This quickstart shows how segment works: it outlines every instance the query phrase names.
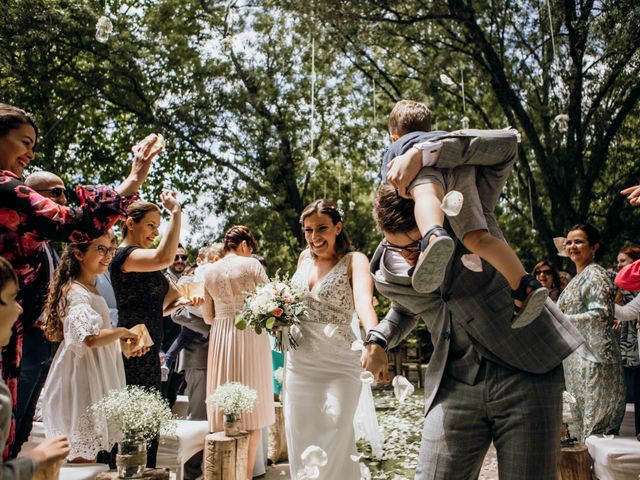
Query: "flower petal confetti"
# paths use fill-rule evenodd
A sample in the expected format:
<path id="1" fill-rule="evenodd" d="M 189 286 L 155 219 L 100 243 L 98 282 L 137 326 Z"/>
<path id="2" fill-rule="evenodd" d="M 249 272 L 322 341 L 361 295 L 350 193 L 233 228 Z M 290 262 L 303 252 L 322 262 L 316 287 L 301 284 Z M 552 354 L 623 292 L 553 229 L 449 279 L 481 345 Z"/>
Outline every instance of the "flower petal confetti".
<path id="1" fill-rule="evenodd" d="M 306 467 L 322 467 L 326 465 L 328 461 L 328 457 L 325 451 L 321 448 L 315 445 L 311 445 L 305 449 L 301 455 L 302 464 Z"/>
<path id="2" fill-rule="evenodd" d="M 352 342 L 351 346 L 351 350 L 354 351 L 363 351 L 364 349 L 364 344 L 362 340 L 356 340 Z"/>
<path id="3" fill-rule="evenodd" d="M 452 190 L 443 197 L 441 204 L 441 208 L 446 215 L 450 217 L 454 217 L 459 214 L 463 205 L 464 199 L 463 195 L 458 191 Z"/>
<path id="4" fill-rule="evenodd" d="M 475 254 L 465 254 L 461 256 L 461 261 L 466 268 L 474 272 L 483 272 L 482 262 L 481 258 Z"/>
<path id="5" fill-rule="evenodd" d="M 338 328 L 338 324 L 328 324 L 324 327 L 323 331 L 324 335 L 328 338 L 330 338 L 334 335 Z"/>
<path id="6" fill-rule="evenodd" d="M 395 398 L 401 403 L 405 401 L 407 397 L 413 394 L 415 390 L 415 388 L 411 382 L 401 375 L 396 375 L 393 379 L 392 384 L 394 391 Z"/>

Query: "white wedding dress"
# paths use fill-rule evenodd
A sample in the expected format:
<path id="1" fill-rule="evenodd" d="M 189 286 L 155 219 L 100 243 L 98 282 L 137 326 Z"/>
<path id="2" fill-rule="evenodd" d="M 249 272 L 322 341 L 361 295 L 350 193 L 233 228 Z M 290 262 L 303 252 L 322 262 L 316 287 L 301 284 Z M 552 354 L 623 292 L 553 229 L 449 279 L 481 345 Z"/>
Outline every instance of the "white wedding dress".
<path id="1" fill-rule="evenodd" d="M 350 457 L 357 454 L 354 433 L 354 417 L 362 389 L 360 358 L 360 351 L 351 351 L 352 342 L 356 339 L 351 327 L 352 318 L 355 310 L 352 290 L 348 277 L 348 268 L 351 255 L 347 253 L 309 292 L 308 281 L 312 260 L 308 253 L 291 280 L 303 293 L 308 315 L 300 325 L 301 336 L 298 348 L 287 351 L 285 379 L 283 387 L 286 431 L 291 475 L 291 479 L 302 480 L 307 476 L 301 455 L 309 447 L 319 447 L 327 454 L 327 463 L 319 469 L 321 474 L 315 478 L 329 480 L 360 480 L 360 465 Z"/>

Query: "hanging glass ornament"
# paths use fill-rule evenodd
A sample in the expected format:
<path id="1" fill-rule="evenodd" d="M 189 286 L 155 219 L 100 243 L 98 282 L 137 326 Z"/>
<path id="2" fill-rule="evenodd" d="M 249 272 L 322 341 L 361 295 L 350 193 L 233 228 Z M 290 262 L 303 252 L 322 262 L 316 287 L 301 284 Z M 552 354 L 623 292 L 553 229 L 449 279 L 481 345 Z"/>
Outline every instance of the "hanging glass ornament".
<path id="1" fill-rule="evenodd" d="M 103 15 L 98 20 L 96 27 L 96 32 L 95 37 L 98 42 L 102 43 L 106 43 L 113 31 L 113 25 L 111 21 L 107 16 Z"/>
<path id="2" fill-rule="evenodd" d="M 557 127 L 558 131 L 562 133 L 566 133 L 568 129 L 569 116 L 566 114 L 558 114 L 560 115 L 555 116 L 553 120 L 553 124 Z"/>
<path id="3" fill-rule="evenodd" d="M 313 174 L 316 170 L 320 163 L 318 159 L 312 156 L 310 156 L 307 161 L 307 164 L 309 172 Z"/>
<path id="4" fill-rule="evenodd" d="M 356 206 L 355 202 L 351 200 L 350 202 L 349 200 L 348 207 L 349 205 L 349 210 L 354 210 Z"/>

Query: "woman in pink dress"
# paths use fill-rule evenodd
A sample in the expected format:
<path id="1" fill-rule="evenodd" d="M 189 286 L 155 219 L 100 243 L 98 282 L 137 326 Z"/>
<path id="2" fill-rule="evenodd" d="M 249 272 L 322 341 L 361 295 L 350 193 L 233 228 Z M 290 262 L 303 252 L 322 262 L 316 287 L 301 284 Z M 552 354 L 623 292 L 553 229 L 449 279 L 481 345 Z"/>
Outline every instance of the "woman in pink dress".
<path id="1" fill-rule="evenodd" d="M 229 382 L 239 382 L 257 391 L 257 402 L 252 412 L 241 414 L 242 427 L 249 432 L 249 447 L 247 479 L 251 479 L 262 428 L 275 423 L 275 409 L 273 399 L 271 356 L 271 349 L 266 333 L 258 335 L 253 329 L 239 330 L 235 327 L 235 315 L 243 308 L 245 297 L 259 285 L 268 281 L 266 273 L 260 262 L 251 256 L 257 250 L 257 244 L 249 229 L 244 226 L 233 226 L 226 233 L 224 239 L 224 257 L 209 268 L 205 274 L 205 298 L 202 311 L 205 322 L 211 325 L 207 374 L 207 395 L 211 395 L 218 387 Z M 223 414 L 208 405 L 208 416 L 210 431 L 214 432 L 223 430 Z"/>

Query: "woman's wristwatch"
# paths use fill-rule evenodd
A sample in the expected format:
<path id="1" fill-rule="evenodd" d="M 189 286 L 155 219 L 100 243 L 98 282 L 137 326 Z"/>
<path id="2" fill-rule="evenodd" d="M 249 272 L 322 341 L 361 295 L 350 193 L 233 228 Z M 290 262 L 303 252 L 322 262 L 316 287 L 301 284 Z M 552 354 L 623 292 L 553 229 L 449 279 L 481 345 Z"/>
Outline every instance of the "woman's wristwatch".
<path id="1" fill-rule="evenodd" d="M 378 345 L 387 351 L 387 345 L 388 345 L 387 341 L 382 334 L 372 330 L 370 330 L 365 337 L 364 342 L 364 346 L 372 343 Z"/>

